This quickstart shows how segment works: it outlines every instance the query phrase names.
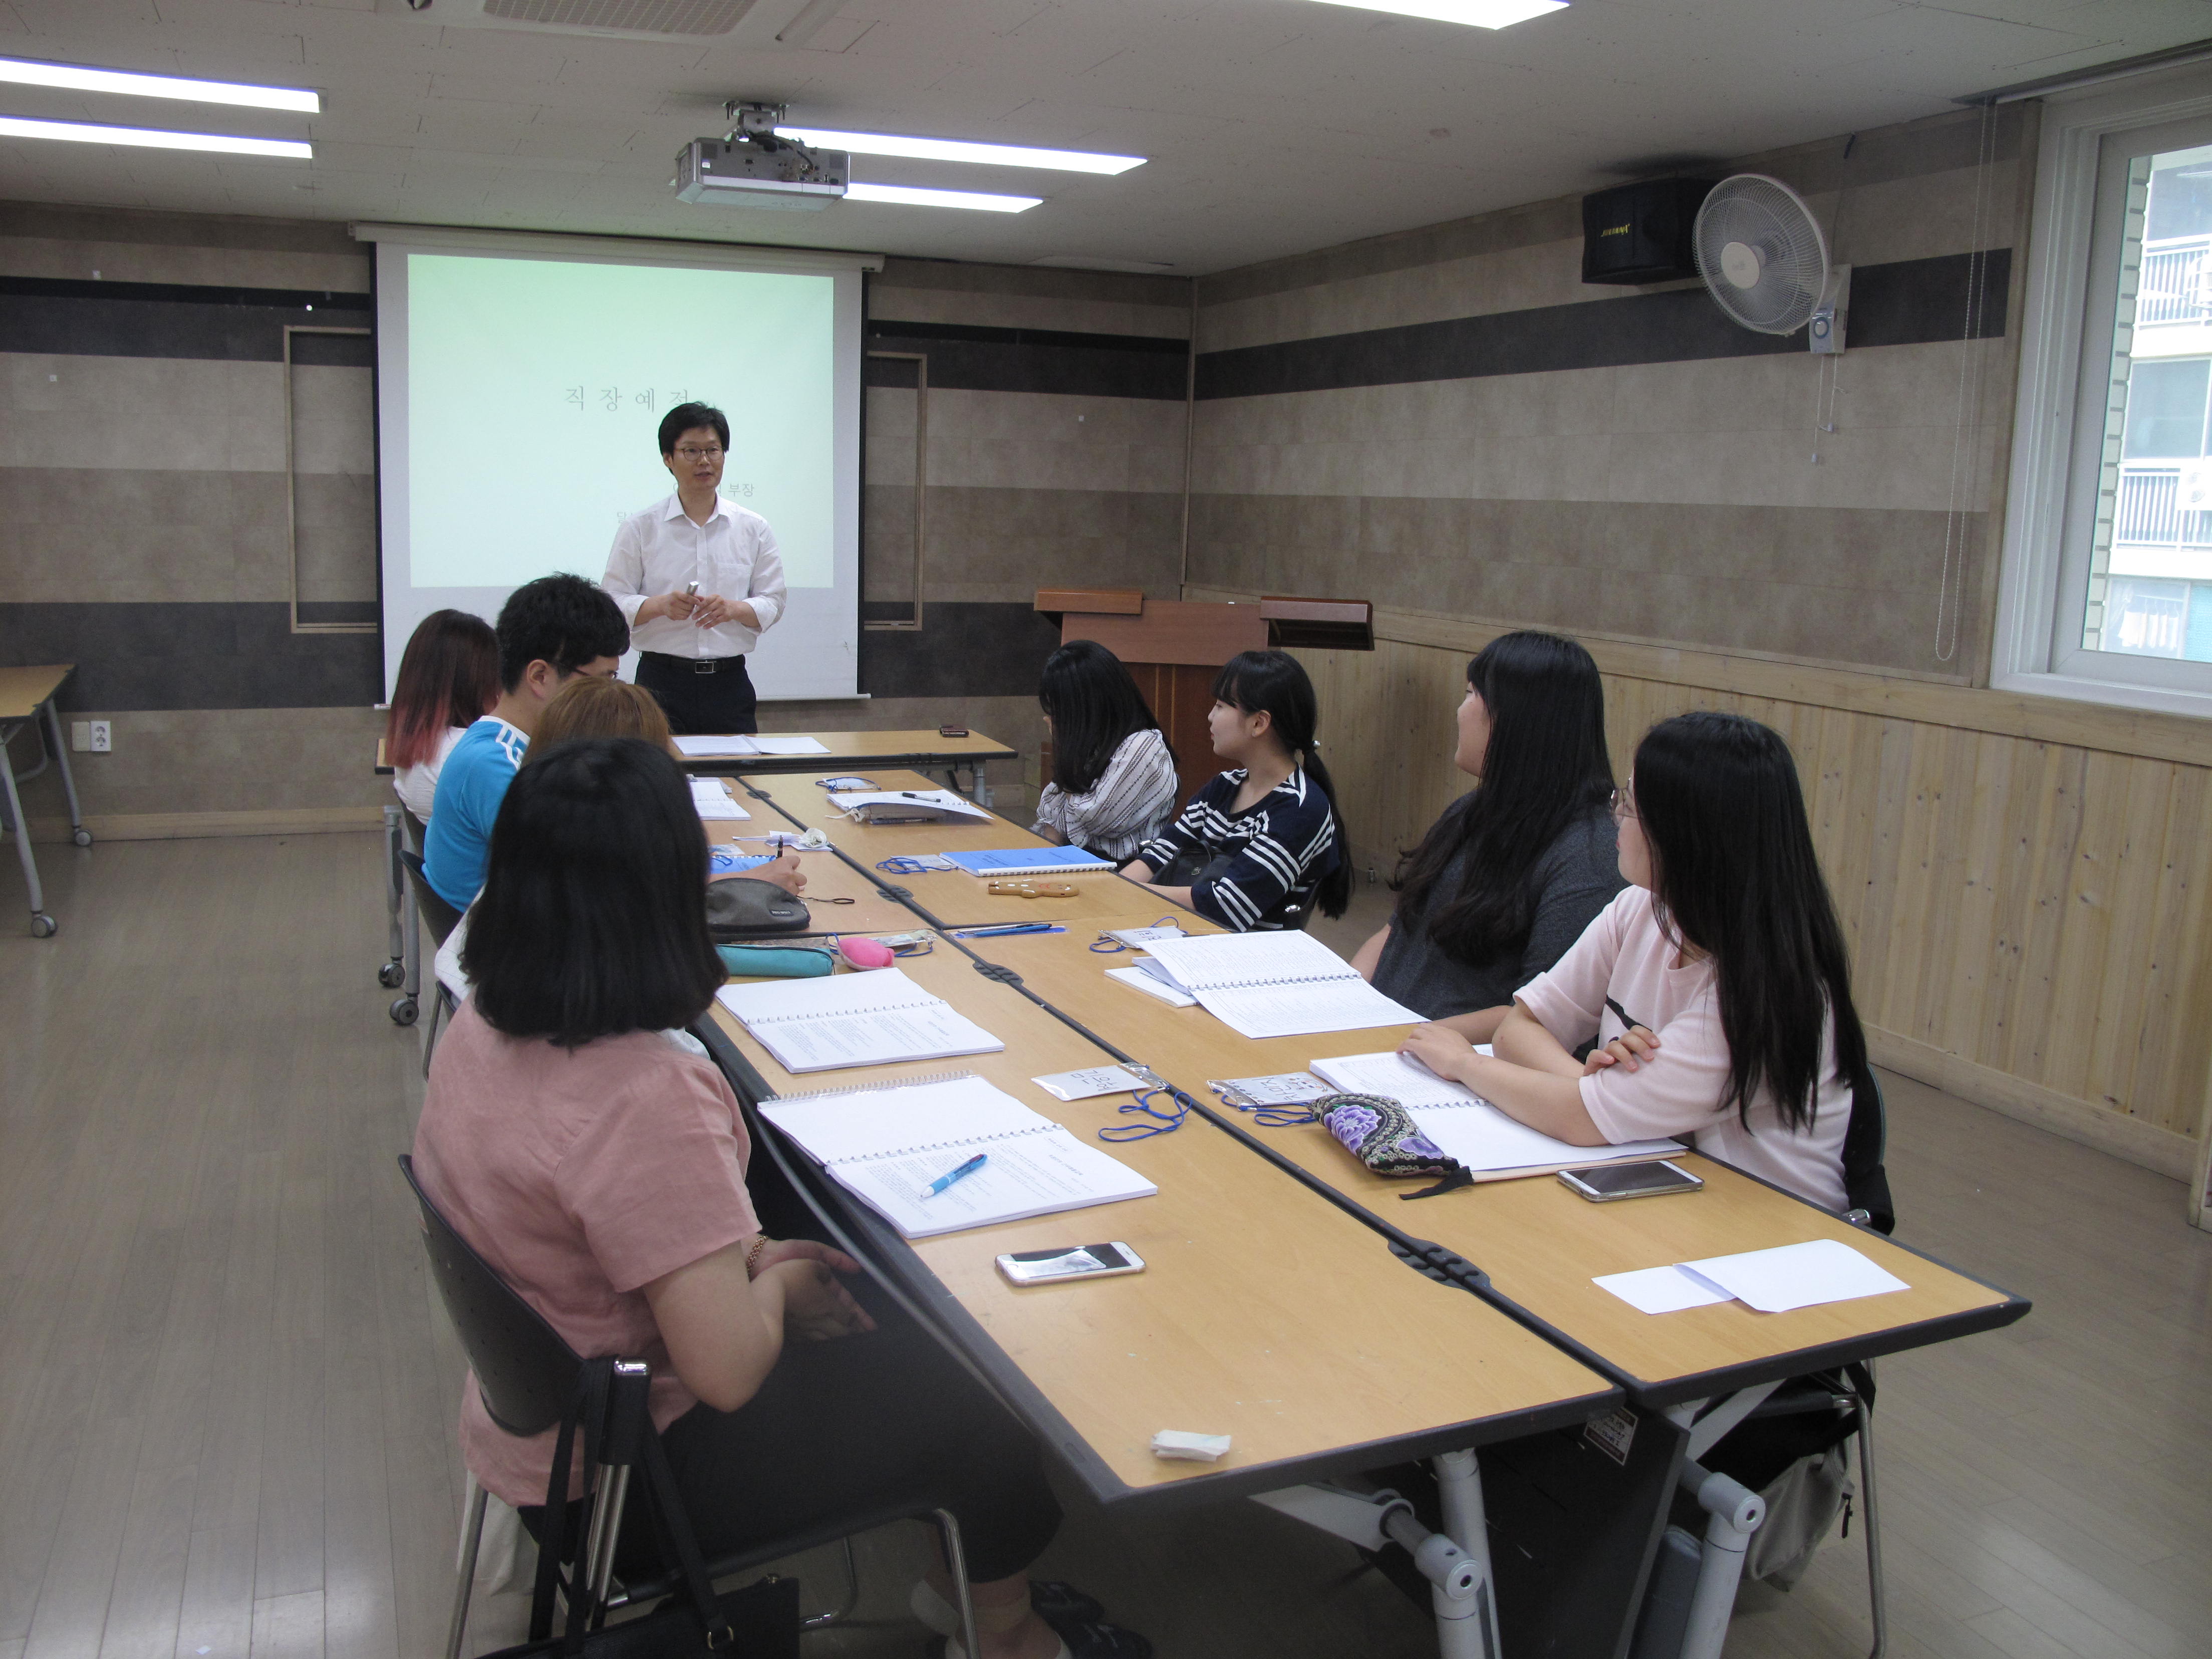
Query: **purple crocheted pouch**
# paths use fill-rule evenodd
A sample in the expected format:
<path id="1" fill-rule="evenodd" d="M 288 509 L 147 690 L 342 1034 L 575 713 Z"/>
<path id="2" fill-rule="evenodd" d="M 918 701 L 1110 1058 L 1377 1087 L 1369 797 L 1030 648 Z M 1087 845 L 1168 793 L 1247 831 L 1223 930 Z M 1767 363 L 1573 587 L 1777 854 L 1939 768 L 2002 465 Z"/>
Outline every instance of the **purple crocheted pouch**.
<path id="1" fill-rule="evenodd" d="M 1385 1176 L 1427 1176 L 1455 1175 L 1462 1166 L 1428 1139 L 1401 1103 L 1384 1097 L 1366 1094 L 1338 1094 L 1315 1102 L 1314 1109 L 1334 1136 L 1369 1169 Z"/>

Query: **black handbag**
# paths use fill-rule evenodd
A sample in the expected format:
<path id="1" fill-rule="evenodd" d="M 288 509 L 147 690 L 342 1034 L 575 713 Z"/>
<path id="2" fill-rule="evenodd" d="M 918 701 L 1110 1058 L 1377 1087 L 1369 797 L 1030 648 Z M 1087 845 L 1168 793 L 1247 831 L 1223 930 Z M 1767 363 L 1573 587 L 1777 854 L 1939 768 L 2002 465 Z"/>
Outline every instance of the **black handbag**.
<path id="1" fill-rule="evenodd" d="M 485 1659 L 800 1659 L 799 1581 L 774 1576 L 718 1595 L 713 1588 L 658 1433 L 652 1427 L 641 1395 L 635 1401 L 637 1473 L 642 1473 L 649 1511 L 664 1559 L 678 1564 L 681 1588 L 646 1616 L 592 1628 L 603 1612 L 584 1594 L 582 1551 L 569 1573 L 567 1620 L 562 1635 L 552 1634 L 554 1607 L 568 1542 L 569 1477 L 577 1431 L 580 1425 L 585 1465 L 597 1467 L 616 1361 L 605 1358 L 582 1362 L 574 1397 L 559 1427 L 543 1521 L 528 1639 Z"/>
<path id="2" fill-rule="evenodd" d="M 705 915 L 710 937 L 717 940 L 805 931 L 810 924 L 809 912 L 805 902 L 772 883 L 750 877 L 738 876 L 709 881 L 705 892 Z"/>

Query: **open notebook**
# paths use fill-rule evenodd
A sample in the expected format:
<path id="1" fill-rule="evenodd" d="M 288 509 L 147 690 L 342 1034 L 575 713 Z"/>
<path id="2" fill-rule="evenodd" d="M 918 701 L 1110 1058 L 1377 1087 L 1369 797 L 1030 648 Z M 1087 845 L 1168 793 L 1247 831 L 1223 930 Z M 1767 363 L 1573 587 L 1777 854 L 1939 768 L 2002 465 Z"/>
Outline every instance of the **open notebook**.
<path id="1" fill-rule="evenodd" d="M 1480 1179 L 1498 1179 L 1617 1162 L 1678 1156 L 1686 1149 L 1674 1139 L 1648 1140 L 1599 1147 L 1577 1146 L 1522 1125 L 1459 1083 L 1442 1079 L 1427 1068 L 1394 1052 L 1315 1060 L 1309 1066 L 1313 1073 L 1343 1091 L 1384 1096 L 1402 1104 L 1431 1141 Z"/>
<path id="2" fill-rule="evenodd" d="M 914 791 L 832 792 L 828 798 L 833 807 L 867 823 L 933 823 L 945 822 L 964 824 L 988 824 L 995 821 L 991 813 L 947 789 Z"/>
<path id="3" fill-rule="evenodd" d="M 712 778 L 695 778 L 690 781 L 690 788 L 694 805 L 701 818 L 707 821 L 744 820 L 750 818 L 750 813 L 737 803 L 720 780 Z"/>
<path id="4" fill-rule="evenodd" d="M 912 1239 L 1153 1194 L 1157 1186 L 973 1073 L 956 1073 L 880 1086 L 783 1097 L 764 1103 L 759 1111 L 837 1179 Z M 986 1156 L 983 1167 L 933 1195 L 929 1185 L 979 1152 Z"/>
<path id="5" fill-rule="evenodd" d="M 1006 1044 L 891 967 L 868 972 L 724 987 L 717 996 L 787 1071 L 796 1073 L 864 1065 L 888 1064 L 1000 1051 Z"/>
<path id="6" fill-rule="evenodd" d="M 949 851 L 942 855 L 959 868 L 978 877 L 1001 877 L 1113 871 L 1117 866 L 1078 846 L 1062 845 L 968 851 Z"/>
<path id="7" fill-rule="evenodd" d="M 828 749 L 814 738 L 804 736 L 765 736 L 738 734 L 678 736 L 673 739 L 679 751 L 689 759 L 729 756 L 795 756 L 828 754 Z"/>
<path id="8" fill-rule="evenodd" d="M 1255 1039 L 1419 1023 L 1423 1017 L 1376 991 L 1345 961 L 1304 933 L 1284 931 L 1155 939 L 1139 966 L 1184 992 L 1240 1034 Z"/>

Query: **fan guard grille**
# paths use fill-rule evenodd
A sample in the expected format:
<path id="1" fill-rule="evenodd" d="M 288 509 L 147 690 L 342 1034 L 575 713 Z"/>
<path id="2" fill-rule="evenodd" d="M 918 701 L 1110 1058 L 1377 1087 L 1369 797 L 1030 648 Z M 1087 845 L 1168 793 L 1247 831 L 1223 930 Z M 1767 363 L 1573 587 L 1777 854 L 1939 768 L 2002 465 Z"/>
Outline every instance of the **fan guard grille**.
<path id="1" fill-rule="evenodd" d="M 1695 220 L 1692 240 L 1697 266 L 1715 301 L 1739 324 L 1758 331 L 1785 336 L 1807 325 L 1828 275 L 1827 250 L 1818 223 L 1802 198 L 1786 185 L 1766 175 L 1744 174 L 1724 179 L 1708 194 Z M 1746 250 L 1756 264 L 1747 264 Z"/>

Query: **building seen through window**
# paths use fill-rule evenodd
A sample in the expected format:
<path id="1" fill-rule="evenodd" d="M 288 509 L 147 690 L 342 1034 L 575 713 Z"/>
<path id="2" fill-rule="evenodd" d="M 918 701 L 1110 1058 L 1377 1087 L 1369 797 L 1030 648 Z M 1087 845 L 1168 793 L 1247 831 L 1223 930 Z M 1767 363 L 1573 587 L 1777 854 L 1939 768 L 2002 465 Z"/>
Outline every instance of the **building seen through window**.
<path id="1" fill-rule="evenodd" d="M 2130 167 L 2102 465 L 2082 644 L 2086 649 L 2212 662 L 2212 443 L 2207 441 L 2212 400 L 2212 146 L 2136 157 Z"/>

